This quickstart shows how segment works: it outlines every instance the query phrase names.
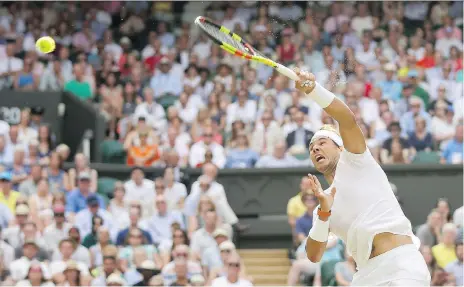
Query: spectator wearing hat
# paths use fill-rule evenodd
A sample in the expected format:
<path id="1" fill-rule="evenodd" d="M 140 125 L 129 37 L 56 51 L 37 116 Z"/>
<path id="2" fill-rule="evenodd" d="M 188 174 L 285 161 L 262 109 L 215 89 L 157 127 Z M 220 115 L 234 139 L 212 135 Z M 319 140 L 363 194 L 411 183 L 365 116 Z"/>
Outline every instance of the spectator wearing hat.
<path id="1" fill-rule="evenodd" d="M 12 190 L 12 173 L 10 172 L 4 171 L 0 173 L 0 203 L 2 203 L 6 205 L 9 209 L 12 214 L 15 214 L 16 206 L 16 202 L 20 194 L 16 191 Z"/>
<path id="2" fill-rule="evenodd" d="M 454 261 L 450 263 L 445 267 L 445 271 L 454 276 L 456 282 L 456 286 L 463 286 L 464 284 L 464 280 L 463 253 L 463 238 L 457 238 L 456 240 L 455 247 L 455 251 L 457 259 Z"/>
<path id="3" fill-rule="evenodd" d="M 87 172 L 81 172 L 78 177 L 78 187 L 70 192 L 67 197 L 66 207 L 66 211 L 76 214 L 82 210 L 86 209 L 87 205 L 87 198 L 91 196 L 93 204 L 95 202 L 95 198 L 98 203 L 99 208 L 104 209 L 105 205 L 103 198 L 99 194 L 95 194 L 91 192 L 90 187 L 91 175 Z"/>
<path id="4" fill-rule="evenodd" d="M 30 240 L 23 243 L 23 255 L 18 259 L 12 262 L 10 266 L 10 270 L 11 276 L 13 280 L 17 281 L 25 279 L 28 274 L 28 270 L 31 265 L 33 261 L 37 260 L 37 256 L 40 248 L 34 240 Z"/>
<path id="5" fill-rule="evenodd" d="M 402 86 L 401 82 L 394 78 L 394 75 L 397 69 L 396 70 L 396 65 L 393 63 L 388 63 L 383 66 L 385 73 L 386 78 L 385 80 L 378 83 L 377 85 L 382 91 L 383 98 L 390 100 L 396 101 L 400 99 L 402 90 Z"/>
<path id="6" fill-rule="evenodd" d="M 219 257 L 221 265 L 218 267 L 211 269 L 208 273 L 208 282 L 212 282 L 214 279 L 227 272 L 227 264 L 230 254 L 236 252 L 236 248 L 234 243 L 228 240 L 225 241 L 218 245 L 219 253 Z M 246 276 L 245 268 L 242 268 L 240 273 L 240 277 L 245 278 Z"/>
<path id="7" fill-rule="evenodd" d="M 182 76 L 175 73 L 172 69 L 172 62 L 166 57 L 161 58 L 161 59 L 153 77 L 152 77 L 150 82 L 150 86 L 155 92 L 155 97 L 158 98 L 163 96 L 170 95 L 179 96 L 182 90 L 182 86 L 178 83 L 182 83 Z"/>
<path id="8" fill-rule="evenodd" d="M 61 204 L 56 204 L 52 207 L 53 213 L 53 219 L 52 223 L 45 228 L 43 232 L 43 237 L 48 246 L 47 250 L 51 252 L 58 247 L 59 242 L 64 239 L 67 238 L 69 230 L 73 225 L 66 221 L 65 214 L 65 206 Z"/>
<path id="9" fill-rule="evenodd" d="M 76 214 L 75 219 L 75 226 L 79 228 L 80 234 L 84 238 L 92 232 L 94 225 L 93 217 L 98 216 L 102 219 L 101 226 L 107 227 L 110 231 L 112 235 L 111 237 L 114 238 L 117 236 L 113 233 L 118 231 L 114 225 L 113 218 L 110 212 L 109 212 L 101 206 L 102 199 L 98 197 L 98 194 L 90 194 L 86 199 L 87 208 L 80 211 Z"/>
<path id="10" fill-rule="evenodd" d="M 232 252 L 228 257 L 226 264 L 226 270 L 225 275 L 219 277 L 213 280 L 211 284 L 212 287 L 227 286 L 227 285 L 244 286 L 254 286 L 249 280 L 241 278 L 241 271 L 244 266 L 242 261 L 240 257 L 237 252 Z"/>
<path id="11" fill-rule="evenodd" d="M 11 226 L 5 229 L 3 233 L 3 238 L 11 245 L 15 248 L 21 245 L 22 242 L 20 241 L 22 232 L 24 227 L 28 221 L 29 213 L 30 212 L 29 207 L 25 204 L 18 204 L 16 207 L 15 219 Z"/>
<path id="12" fill-rule="evenodd" d="M 149 282 L 151 278 L 159 274 L 160 274 L 161 270 L 158 269 L 155 263 L 151 260 L 144 260 L 140 266 L 136 268 L 137 272 L 142 275 L 142 279 L 141 281 L 134 284 L 130 284 L 133 286 L 149 286 Z"/>
<path id="13" fill-rule="evenodd" d="M 218 228 L 213 232 L 212 237 L 214 238 L 215 244 L 205 249 L 201 257 L 201 265 L 206 269 L 207 273 L 213 269 L 222 267 L 223 265 L 221 258 L 221 251 L 219 247 L 222 243 L 229 240 L 229 234 L 226 230 L 221 228 Z"/>
<path id="14" fill-rule="evenodd" d="M 127 284 L 123 277 L 119 274 L 117 273 L 112 273 L 106 280 L 106 286 L 126 286 Z"/>

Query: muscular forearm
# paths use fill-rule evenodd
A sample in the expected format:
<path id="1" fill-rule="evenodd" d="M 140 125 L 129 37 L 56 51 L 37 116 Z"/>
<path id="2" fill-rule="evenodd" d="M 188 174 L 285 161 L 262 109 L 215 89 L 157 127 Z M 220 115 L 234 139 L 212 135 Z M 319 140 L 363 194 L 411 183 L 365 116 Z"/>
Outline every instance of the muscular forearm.
<path id="1" fill-rule="evenodd" d="M 306 250 L 307 258 L 312 262 L 316 263 L 320 261 L 325 251 L 327 242 L 319 242 L 314 240 L 309 237 L 308 236 L 306 243 Z"/>
<path id="2" fill-rule="evenodd" d="M 326 249 L 329 231 L 329 223 L 328 218 L 318 218 L 314 223 L 307 238 L 305 247 L 307 256 L 309 260 L 315 263 L 320 261 Z"/>

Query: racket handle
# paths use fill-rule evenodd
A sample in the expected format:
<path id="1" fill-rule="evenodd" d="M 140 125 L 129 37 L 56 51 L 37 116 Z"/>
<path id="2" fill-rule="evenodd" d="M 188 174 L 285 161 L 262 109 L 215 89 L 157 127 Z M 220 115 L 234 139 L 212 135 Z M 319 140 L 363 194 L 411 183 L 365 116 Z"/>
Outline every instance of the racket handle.
<path id="1" fill-rule="evenodd" d="M 299 81 L 300 80 L 296 73 L 292 70 L 287 67 L 282 65 L 278 63 L 276 63 L 277 65 L 277 67 L 275 68 L 278 72 L 295 81 Z"/>

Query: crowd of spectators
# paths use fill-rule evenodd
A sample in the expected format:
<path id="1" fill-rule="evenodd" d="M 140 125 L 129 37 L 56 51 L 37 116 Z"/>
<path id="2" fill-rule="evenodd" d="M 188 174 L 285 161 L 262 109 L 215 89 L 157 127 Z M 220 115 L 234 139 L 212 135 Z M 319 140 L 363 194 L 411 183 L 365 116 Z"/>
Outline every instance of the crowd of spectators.
<path id="1" fill-rule="evenodd" d="M 321 108 L 294 89 L 293 83 L 270 68 L 229 55 L 216 46 L 192 24 L 196 16 L 204 15 L 236 31 L 266 55 L 288 66 L 298 66 L 314 73 L 318 81 L 346 102 L 357 118 L 372 154 L 381 164 L 405 164 L 426 161 L 454 164 L 463 162 L 462 2 L 372 2 L 368 3 L 336 2 L 159 2 L 83 2 L 5 2 L 0 5 L 0 90 L 36 91 L 66 91 L 95 107 L 106 119 L 108 140 L 119 142 L 127 154 L 126 164 L 134 167 L 127 182 L 117 182 L 109 199 L 98 193 L 98 172 L 89 167 L 88 159 L 81 153 L 69 160 L 69 147 L 56 142 L 53 131 L 42 119 L 43 107 L 22 110 L 18 123 L 0 122 L 0 281 L 3 285 L 136 286 L 223 286 L 229 282 L 245 287 L 252 284 L 233 242 L 236 235 L 245 230 L 227 201 L 223 186 L 215 180 L 219 168 L 265 168 L 311 166 L 306 147 L 315 131 L 325 124 L 337 124 Z M 441 199 L 425 224 L 416 230 L 423 243 L 422 251 L 431 269 L 435 285 L 462 284 L 462 208 L 458 209 L 456 219 L 450 219 L 449 203 Z M 303 275 L 315 276 L 314 285 L 324 284 L 331 273 L 340 286 L 350 282 L 354 264 L 337 239 L 332 237 L 327 262 L 341 261 L 330 268 L 304 260 L 301 242 L 309 230 L 315 199 L 301 191 L 289 206 L 289 221 L 294 231 L 296 258 L 289 275 L 289 284 L 295 285 Z M 35 51 L 35 40 L 42 35 L 52 36 L 57 44 L 56 52 L 45 55 Z M 181 167 L 202 167 L 202 174 L 189 190 L 181 181 Z M 154 179 L 146 178 L 142 167 L 165 167 L 164 176 Z M 74 168 L 65 171 L 62 163 L 74 160 Z"/>
<path id="2" fill-rule="evenodd" d="M 298 66 L 314 73 L 318 81 L 345 101 L 355 114 L 363 130 L 371 152 L 380 163 L 389 164 L 434 161 L 444 163 L 462 163 L 462 101 L 463 87 L 462 64 L 462 6 L 459 1 L 441 3 L 394 2 L 360 3 L 275 2 L 191 3 L 159 2 L 45 3 L 41 6 L 28 3 L 11 3 L 4 5 L 0 13 L 0 89 L 56 91 L 64 90 L 95 105 L 108 121 L 108 138 L 124 143 L 128 165 L 161 166 L 170 150 L 178 154 L 182 166 L 198 167 L 207 162 L 212 162 L 220 168 L 289 167 L 310 165 L 306 146 L 314 132 L 324 124 L 336 124 L 321 108 L 294 89 L 292 82 L 269 67 L 250 62 L 227 53 L 211 42 L 191 21 L 199 14 L 205 15 L 237 32 L 266 55 L 288 66 Z M 41 35 L 52 35 L 57 43 L 56 53 L 47 55 L 39 54 L 32 43 Z"/>

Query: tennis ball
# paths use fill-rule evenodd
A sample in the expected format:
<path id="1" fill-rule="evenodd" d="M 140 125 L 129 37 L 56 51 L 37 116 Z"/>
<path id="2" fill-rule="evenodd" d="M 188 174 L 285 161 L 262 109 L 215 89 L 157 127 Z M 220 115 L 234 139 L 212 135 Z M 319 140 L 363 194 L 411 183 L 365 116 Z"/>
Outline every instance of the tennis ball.
<path id="1" fill-rule="evenodd" d="M 35 44 L 37 49 L 38 50 L 43 53 L 49 53 L 54 51 L 55 49 L 55 42 L 52 37 L 46 36 L 38 39 Z"/>

